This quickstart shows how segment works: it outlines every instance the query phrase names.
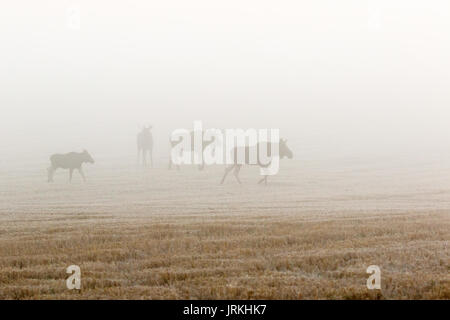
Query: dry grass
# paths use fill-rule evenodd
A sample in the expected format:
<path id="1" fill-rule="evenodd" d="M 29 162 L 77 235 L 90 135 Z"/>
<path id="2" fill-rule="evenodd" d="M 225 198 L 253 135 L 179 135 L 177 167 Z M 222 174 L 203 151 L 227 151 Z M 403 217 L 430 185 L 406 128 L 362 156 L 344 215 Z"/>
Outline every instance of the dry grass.
<path id="1" fill-rule="evenodd" d="M 208 167 L 207 172 L 196 172 L 193 168 L 173 173 L 159 168 L 144 174 L 124 169 L 113 172 L 111 168 L 90 169 L 90 181 L 86 186 L 78 182 L 68 186 L 65 175 L 56 176 L 57 184 L 47 185 L 43 176 L 37 174 L 28 176 L 21 172 L 5 174 L 1 191 L 2 201 L 0 215 L 0 299 L 403 299 L 450 299 L 449 263 L 450 185 L 436 172 L 396 170 L 398 179 L 390 178 L 388 169 L 372 170 L 334 171 L 290 165 L 266 187 L 256 186 L 255 170 L 243 171 L 244 185 L 238 187 L 232 179 L 224 186 L 216 185 L 222 170 Z M 67 290 L 65 268 L 73 264 L 80 265 L 82 272 L 82 290 L 78 292 Z M 382 291 L 369 291 L 366 287 L 366 268 L 374 263 L 382 269 Z"/>

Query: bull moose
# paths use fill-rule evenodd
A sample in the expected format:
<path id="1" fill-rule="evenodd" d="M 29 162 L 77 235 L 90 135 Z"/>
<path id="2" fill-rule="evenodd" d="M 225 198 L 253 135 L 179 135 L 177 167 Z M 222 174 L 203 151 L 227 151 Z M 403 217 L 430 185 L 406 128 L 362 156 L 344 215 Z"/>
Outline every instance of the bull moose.
<path id="1" fill-rule="evenodd" d="M 48 169 L 48 182 L 53 182 L 53 176 L 55 172 L 58 168 L 65 169 L 69 169 L 69 181 L 73 180 L 72 179 L 73 172 L 76 168 L 78 170 L 84 181 L 87 181 L 84 174 L 82 168 L 83 163 L 89 163 L 93 164 L 94 160 L 88 152 L 85 149 L 82 153 L 73 152 L 65 154 L 55 154 L 50 157 L 51 165 Z"/>

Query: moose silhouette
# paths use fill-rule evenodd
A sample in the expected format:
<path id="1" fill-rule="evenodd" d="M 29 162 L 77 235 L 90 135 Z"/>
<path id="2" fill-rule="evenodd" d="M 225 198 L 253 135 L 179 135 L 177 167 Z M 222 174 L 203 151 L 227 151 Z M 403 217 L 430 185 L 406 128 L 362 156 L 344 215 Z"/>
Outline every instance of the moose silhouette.
<path id="1" fill-rule="evenodd" d="M 261 162 L 259 150 L 262 148 L 262 143 L 267 143 L 268 158 L 272 160 L 272 156 L 270 153 L 272 149 L 272 142 L 261 142 L 253 146 L 242 146 L 233 148 L 234 158 L 234 163 L 226 167 L 224 175 L 221 181 L 222 185 L 230 171 L 234 169 L 234 175 L 238 183 L 241 184 L 239 177 L 239 173 L 241 168 L 243 164 L 240 162 L 238 162 L 238 156 L 239 152 L 245 155 L 244 164 L 251 165 L 257 165 L 261 168 L 269 168 L 271 161 L 265 165 Z M 279 155 L 280 159 L 287 157 L 287 158 L 292 159 L 294 155 L 287 145 L 287 140 L 280 139 L 278 144 L 279 150 Z M 256 163 L 250 163 L 250 154 L 257 154 L 257 159 Z M 257 183 L 259 184 L 263 183 L 267 184 L 267 174 Z"/>
<path id="2" fill-rule="evenodd" d="M 139 165 L 140 161 L 142 155 L 142 160 L 143 166 L 147 166 L 147 154 L 149 154 L 150 158 L 151 167 L 153 167 L 153 140 L 152 131 L 151 133 L 152 126 L 147 126 L 142 129 L 142 130 L 137 136 L 137 141 L 138 159 L 138 163 Z"/>
<path id="3" fill-rule="evenodd" d="M 48 172 L 48 182 L 53 182 L 53 177 L 55 172 L 58 168 L 65 169 L 69 169 L 69 181 L 72 181 L 73 171 L 77 169 L 85 182 L 86 180 L 82 167 L 83 163 L 89 163 L 93 164 L 95 161 L 85 149 L 82 153 L 73 152 L 65 154 L 55 154 L 50 157 L 51 165 L 47 170 Z"/>

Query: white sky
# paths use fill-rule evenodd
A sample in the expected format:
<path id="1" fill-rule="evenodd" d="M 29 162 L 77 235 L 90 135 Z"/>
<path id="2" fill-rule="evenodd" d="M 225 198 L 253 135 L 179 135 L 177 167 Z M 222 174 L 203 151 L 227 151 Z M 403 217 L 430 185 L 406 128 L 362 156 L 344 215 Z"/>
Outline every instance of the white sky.
<path id="1" fill-rule="evenodd" d="M 202 120 L 207 127 L 231 128 L 235 127 L 280 128 L 282 133 L 294 146 L 326 157 L 340 152 L 355 155 L 375 150 L 380 153 L 397 152 L 403 148 L 419 153 L 431 149 L 438 151 L 450 149 L 450 2 L 417 0 L 340 0 L 273 1 L 251 0 L 87 1 L 43 1 L 18 0 L 0 4 L 0 145 L 6 158 L 13 158 L 22 154 L 63 152 L 89 147 L 92 154 L 127 154 L 134 151 L 134 138 L 139 125 L 153 123 L 157 143 L 164 149 L 171 130 L 182 127 L 191 128 L 193 120 Z M 80 8 L 80 30 L 67 28 L 69 8 Z"/>

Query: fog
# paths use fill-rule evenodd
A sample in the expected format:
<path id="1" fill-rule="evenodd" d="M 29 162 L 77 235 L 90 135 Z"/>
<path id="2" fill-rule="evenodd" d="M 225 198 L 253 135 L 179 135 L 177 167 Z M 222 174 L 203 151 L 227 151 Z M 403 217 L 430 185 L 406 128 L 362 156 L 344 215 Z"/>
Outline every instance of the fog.
<path id="1" fill-rule="evenodd" d="M 17 1 L 0 5 L 0 104 L 1 108 L 0 129 L 1 166 L 6 169 L 14 161 L 45 162 L 51 153 L 87 150 L 95 157 L 136 157 L 136 134 L 146 123 L 153 126 L 156 165 L 162 165 L 168 157 L 169 133 L 178 128 L 192 128 L 194 120 L 201 120 L 205 128 L 279 128 L 281 136 L 287 138 L 297 160 L 366 157 L 407 157 L 411 160 L 438 159 L 450 153 L 449 105 L 450 63 L 450 5 L 448 1 L 401 0 L 359 1 L 279 1 L 243 0 L 213 1 L 209 0 L 131 1 Z"/>

